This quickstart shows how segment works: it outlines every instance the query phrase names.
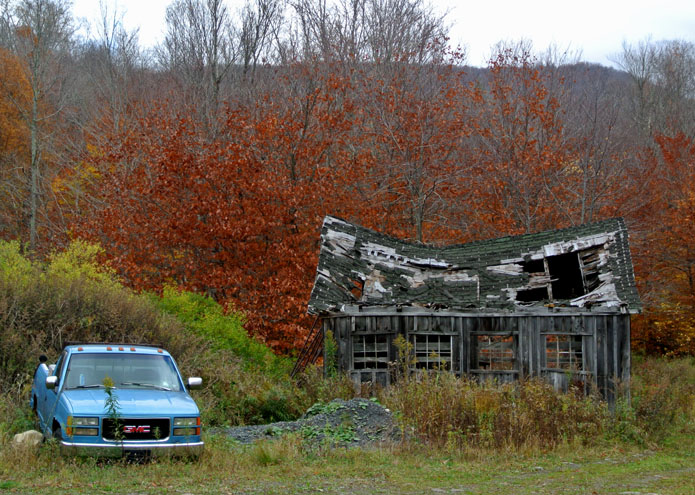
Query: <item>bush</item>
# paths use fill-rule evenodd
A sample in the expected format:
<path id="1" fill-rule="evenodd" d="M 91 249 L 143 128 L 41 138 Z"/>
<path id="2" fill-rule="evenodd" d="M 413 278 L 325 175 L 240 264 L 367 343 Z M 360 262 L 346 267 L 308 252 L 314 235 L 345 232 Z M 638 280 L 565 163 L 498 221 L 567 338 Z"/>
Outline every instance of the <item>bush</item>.
<path id="1" fill-rule="evenodd" d="M 8 393 L 0 394 L 0 444 L 4 444 L 15 434 L 35 428 L 35 424 L 34 416 L 27 402 L 22 403 L 26 398 L 27 394 Z M 25 407 L 18 407 L 19 404 Z"/>
<path id="2" fill-rule="evenodd" d="M 635 424 L 654 440 L 663 439 L 676 426 L 695 422 L 695 357 L 673 358 L 642 357 L 637 356 L 633 360 L 631 391 L 632 402 L 631 406 Z"/>
<path id="3" fill-rule="evenodd" d="M 225 313 L 221 305 L 208 297 L 184 291 L 171 287 L 166 287 L 161 297 L 154 295 L 150 298 L 157 307 L 169 314 L 174 316 L 185 325 L 188 331 L 203 337 L 211 343 L 216 349 L 226 349 L 231 351 L 242 359 L 244 367 L 279 377 L 287 377 L 293 363 L 288 359 L 277 356 L 265 345 L 249 336 L 244 328 L 244 319 L 242 313 L 232 312 Z"/>

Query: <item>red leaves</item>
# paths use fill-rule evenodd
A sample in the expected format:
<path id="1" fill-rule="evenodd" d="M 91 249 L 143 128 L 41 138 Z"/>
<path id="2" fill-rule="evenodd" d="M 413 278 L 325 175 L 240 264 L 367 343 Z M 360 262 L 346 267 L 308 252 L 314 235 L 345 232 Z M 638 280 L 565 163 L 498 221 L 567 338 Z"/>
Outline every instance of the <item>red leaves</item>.
<path id="1" fill-rule="evenodd" d="M 635 337 L 642 347 L 650 352 L 677 354 L 695 354 L 695 242 L 695 167 L 695 140 L 679 132 L 674 136 L 658 135 L 656 139 L 659 154 L 650 158 L 658 169 L 649 194 L 642 199 L 650 205 L 647 215 L 641 219 L 644 230 L 644 241 L 638 244 L 636 267 L 638 273 L 642 275 L 641 288 L 647 312 L 635 325 Z"/>
<path id="2" fill-rule="evenodd" d="M 334 147 L 336 135 L 345 129 L 344 116 L 323 92 L 312 91 L 294 105 L 228 111 L 223 136 L 210 141 L 194 121 L 158 112 L 141 121 L 142 133 L 111 137 L 110 146 L 92 160 L 104 176 L 99 199 L 103 206 L 77 228 L 80 233 L 100 241 L 128 281 L 137 288 L 157 289 L 171 283 L 210 295 L 248 313 L 248 329 L 280 351 L 289 351 L 301 344 L 308 321 L 306 306 L 316 264 L 318 227 L 325 213 L 338 211 L 341 194 L 335 191 L 336 177 L 341 174 L 344 161 Z"/>

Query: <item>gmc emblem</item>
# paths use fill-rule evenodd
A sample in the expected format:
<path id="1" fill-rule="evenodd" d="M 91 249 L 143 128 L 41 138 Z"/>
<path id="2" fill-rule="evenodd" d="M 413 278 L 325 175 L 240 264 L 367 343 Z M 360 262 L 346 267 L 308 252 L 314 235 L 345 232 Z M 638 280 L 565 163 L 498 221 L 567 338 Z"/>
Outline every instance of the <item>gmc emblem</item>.
<path id="1" fill-rule="evenodd" d="M 150 425 L 132 426 L 127 425 L 123 427 L 123 431 L 125 434 L 142 433 L 150 433 Z"/>

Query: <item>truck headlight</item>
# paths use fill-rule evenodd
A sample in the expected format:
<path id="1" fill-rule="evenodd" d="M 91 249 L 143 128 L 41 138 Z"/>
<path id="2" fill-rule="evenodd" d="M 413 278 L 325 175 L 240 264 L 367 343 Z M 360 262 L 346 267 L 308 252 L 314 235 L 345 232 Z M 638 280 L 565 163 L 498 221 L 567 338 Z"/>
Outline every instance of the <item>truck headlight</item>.
<path id="1" fill-rule="evenodd" d="M 177 418 L 174 418 L 174 423 L 173 436 L 185 436 L 200 435 L 201 428 L 200 427 L 201 424 L 200 417 L 181 417 Z"/>
<path id="2" fill-rule="evenodd" d="M 68 416 L 68 426 L 99 426 L 99 418 L 95 417 L 76 417 Z"/>
<path id="3" fill-rule="evenodd" d="M 65 430 L 68 436 L 79 435 L 94 436 L 98 435 L 99 417 L 78 417 L 68 416 Z M 84 428 L 89 426 L 93 428 Z"/>

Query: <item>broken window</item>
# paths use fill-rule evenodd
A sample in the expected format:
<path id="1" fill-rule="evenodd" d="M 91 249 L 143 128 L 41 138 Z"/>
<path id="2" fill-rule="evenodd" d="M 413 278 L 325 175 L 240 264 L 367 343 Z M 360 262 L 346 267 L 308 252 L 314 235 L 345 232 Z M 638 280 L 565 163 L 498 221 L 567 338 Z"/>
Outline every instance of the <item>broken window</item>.
<path id="1" fill-rule="evenodd" d="M 453 335 L 442 335 L 420 334 L 411 336 L 411 341 L 416 359 L 415 368 L 427 369 L 452 370 Z"/>
<path id="2" fill-rule="evenodd" d="M 366 335 L 353 335 L 353 369 L 357 370 L 366 369 L 387 369 L 389 360 L 389 348 L 388 335 L 384 334 L 370 334 Z"/>
<path id="3" fill-rule="evenodd" d="M 487 370 L 491 371 L 500 370 L 517 370 L 517 357 L 518 337 L 516 333 L 504 335 L 476 335 L 472 336 L 472 359 L 471 368 L 475 370 Z"/>
<path id="4" fill-rule="evenodd" d="M 574 371 L 583 371 L 583 360 L 582 339 L 582 335 L 566 335 L 550 334 L 545 336 L 545 344 L 546 368 Z"/>
<path id="5" fill-rule="evenodd" d="M 528 285 L 517 290 L 516 301 L 523 303 L 538 302 L 546 300 L 553 301 L 573 299 L 584 295 L 598 286 L 598 273 L 596 269 L 598 262 L 598 253 L 594 250 L 586 251 L 573 252 L 550 256 L 540 260 L 529 260 L 522 263 L 523 272 L 529 274 L 529 281 Z"/>

